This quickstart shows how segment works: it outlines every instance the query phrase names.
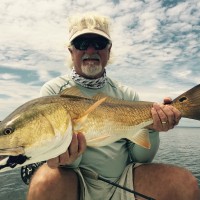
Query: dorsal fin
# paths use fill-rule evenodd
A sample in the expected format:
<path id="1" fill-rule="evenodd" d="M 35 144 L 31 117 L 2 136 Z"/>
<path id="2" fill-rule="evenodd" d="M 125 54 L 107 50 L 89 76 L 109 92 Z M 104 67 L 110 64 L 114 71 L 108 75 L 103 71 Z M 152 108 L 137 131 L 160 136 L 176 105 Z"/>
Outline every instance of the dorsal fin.
<path id="1" fill-rule="evenodd" d="M 73 86 L 69 88 L 67 88 L 64 90 L 59 94 L 61 98 L 62 97 L 75 96 L 80 97 L 87 98 L 89 97 L 85 96 L 77 86 Z"/>
<path id="2" fill-rule="evenodd" d="M 84 98 L 91 99 L 98 101 L 102 99 L 104 99 L 105 102 L 114 103 L 119 103 L 121 101 L 122 103 L 122 100 L 117 99 L 109 96 L 103 93 L 99 93 L 95 95 L 92 97 L 90 97 L 82 93 L 82 92 L 77 86 L 73 86 L 69 88 L 67 88 L 60 93 L 60 97 L 80 97 Z"/>
<path id="3" fill-rule="evenodd" d="M 84 125 L 86 121 L 89 114 L 93 111 L 101 104 L 105 101 L 106 98 L 102 98 L 104 99 L 101 99 L 97 101 L 92 105 L 83 113 L 82 113 L 78 116 L 76 117 L 78 118 L 73 119 L 74 129 L 75 134 L 77 132 L 85 131 L 84 130 Z"/>
<path id="4" fill-rule="evenodd" d="M 103 99 L 106 98 L 105 101 L 107 103 L 109 103 L 118 104 L 123 102 L 124 104 L 124 100 L 119 99 L 115 98 L 103 93 L 100 93 L 96 94 L 96 95 L 92 97 L 92 99 L 97 100 Z"/>

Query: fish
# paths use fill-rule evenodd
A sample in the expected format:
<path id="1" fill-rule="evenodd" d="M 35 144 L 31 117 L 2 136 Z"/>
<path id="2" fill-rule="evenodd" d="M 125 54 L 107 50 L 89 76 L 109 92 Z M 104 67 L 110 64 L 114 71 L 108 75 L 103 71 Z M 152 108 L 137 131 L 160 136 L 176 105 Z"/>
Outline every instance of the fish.
<path id="1" fill-rule="evenodd" d="M 150 111 L 154 102 L 138 101 L 127 101 L 114 98 L 102 93 L 89 97 L 82 93 L 76 85 L 66 89 L 58 95 L 54 95 L 41 97 L 26 102 L 15 110 L 2 121 L 0 123 L 0 172 L 7 171 L 18 167 L 47 160 L 58 156 L 67 150 L 71 142 L 73 134 L 82 132 L 86 138 L 87 146 L 97 147 L 107 145 L 121 139 L 127 139 L 145 148 L 150 149 L 149 131 L 146 127 L 154 122 Z M 174 99 L 171 104 L 181 112 L 182 117 L 198 120 L 200 120 L 200 84 L 191 89 Z"/>

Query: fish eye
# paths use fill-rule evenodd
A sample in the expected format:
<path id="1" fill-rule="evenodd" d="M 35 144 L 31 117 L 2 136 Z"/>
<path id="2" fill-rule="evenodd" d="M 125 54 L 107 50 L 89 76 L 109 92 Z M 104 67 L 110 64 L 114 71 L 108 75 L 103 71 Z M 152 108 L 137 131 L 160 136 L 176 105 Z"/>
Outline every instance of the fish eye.
<path id="1" fill-rule="evenodd" d="M 13 128 L 9 127 L 7 128 L 5 128 L 3 133 L 5 134 L 3 135 L 8 135 L 12 133 L 13 132 Z"/>

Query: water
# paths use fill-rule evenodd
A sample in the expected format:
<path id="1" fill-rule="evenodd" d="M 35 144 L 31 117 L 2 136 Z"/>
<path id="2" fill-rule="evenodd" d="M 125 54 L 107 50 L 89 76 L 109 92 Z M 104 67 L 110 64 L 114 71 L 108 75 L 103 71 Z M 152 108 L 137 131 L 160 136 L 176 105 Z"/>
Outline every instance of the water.
<path id="1" fill-rule="evenodd" d="M 158 162 L 174 164 L 180 166 L 185 167 L 191 171 L 198 179 L 200 186 L 200 132 L 200 128 L 176 128 L 166 133 L 160 133 L 161 143 L 159 151 L 154 160 L 154 162 Z M 20 170 L 16 169 L 5 173 L 0 173 L 0 200 L 25 200 L 26 193 L 28 188 L 22 181 L 20 175 Z"/>
<path id="2" fill-rule="evenodd" d="M 160 133 L 161 143 L 159 151 L 154 160 L 154 162 L 158 162 L 174 164 L 180 166 L 184 167 L 191 171 L 198 180 L 199 185 L 200 187 L 200 128 L 183 128 L 179 127 L 164 133 Z"/>

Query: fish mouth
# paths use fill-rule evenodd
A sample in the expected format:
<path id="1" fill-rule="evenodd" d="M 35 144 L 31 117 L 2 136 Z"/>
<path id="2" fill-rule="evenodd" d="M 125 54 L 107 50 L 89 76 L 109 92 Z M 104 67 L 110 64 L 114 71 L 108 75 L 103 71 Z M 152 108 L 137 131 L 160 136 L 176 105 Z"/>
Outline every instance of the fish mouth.
<path id="1" fill-rule="evenodd" d="M 26 162 L 29 158 L 27 156 L 23 155 L 18 155 L 16 156 L 0 156 L 0 170 L 8 168 L 14 168 L 18 165 L 21 165 Z"/>
<path id="2" fill-rule="evenodd" d="M 9 157 L 13 156 L 17 156 L 25 154 L 24 149 L 23 147 L 16 147 L 14 148 L 10 148 L 0 149 L 0 165 L 1 165 L 6 162 L 9 158 Z"/>
<path id="3" fill-rule="evenodd" d="M 3 155 L 5 156 L 0 156 L 0 171 L 3 167 L 4 169 L 7 165 L 8 161 L 10 157 L 9 155 Z"/>
<path id="4" fill-rule="evenodd" d="M 23 147 L 13 147 L 15 148 L 10 148 L 0 149 L 0 157 L 5 156 L 17 156 L 18 155 L 26 153 L 25 152 Z"/>
<path id="5" fill-rule="evenodd" d="M 1 156 L 0 154 L 0 166 L 1 164 L 4 160 L 8 160 L 6 159 L 10 157 L 5 155 L 6 156 Z"/>
<path id="6" fill-rule="evenodd" d="M 24 153 L 24 148 L 20 147 L 15 147 L 17 148 L 0 149 L 0 170 L 7 167 L 13 168 L 17 165 L 19 164 L 23 164 L 28 158 L 24 155 L 25 151 Z"/>

